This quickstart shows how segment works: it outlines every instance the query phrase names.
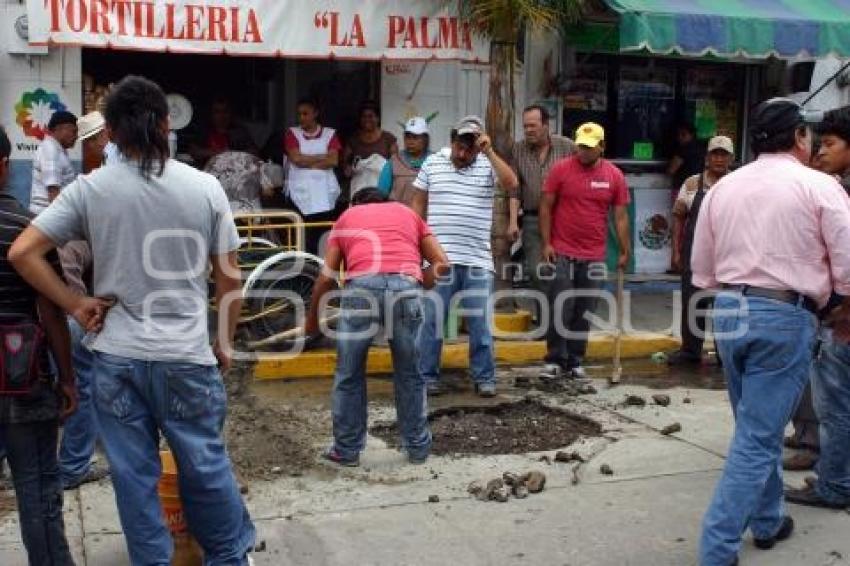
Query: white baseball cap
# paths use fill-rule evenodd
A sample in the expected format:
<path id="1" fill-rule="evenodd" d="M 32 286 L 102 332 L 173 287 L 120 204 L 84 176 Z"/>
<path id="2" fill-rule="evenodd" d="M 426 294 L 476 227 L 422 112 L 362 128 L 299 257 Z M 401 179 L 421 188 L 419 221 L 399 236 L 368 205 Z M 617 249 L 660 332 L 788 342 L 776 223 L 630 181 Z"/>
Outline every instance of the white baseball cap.
<path id="1" fill-rule="evenodd" d="M 423 117 L 416 116 L 411 118 L 405 123 L 404 132 L 416 135 L 428 135 L 430 134 L 427 122 Z"/>
<path id="2" fill-rule="evenodd" d="M 722 150 L 734 156 L 734 145 L 732 141 L 728 136 L 714 136 L 709 142 L 707 148 L 707 152 L 709 153 L 715 150 Z"/>

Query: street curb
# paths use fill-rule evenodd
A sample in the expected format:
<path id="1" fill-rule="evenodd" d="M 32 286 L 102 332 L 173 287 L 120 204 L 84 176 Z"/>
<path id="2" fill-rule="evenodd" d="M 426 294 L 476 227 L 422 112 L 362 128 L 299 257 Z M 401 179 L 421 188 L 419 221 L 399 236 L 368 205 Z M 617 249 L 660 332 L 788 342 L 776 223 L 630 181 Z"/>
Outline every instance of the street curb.
<path id="1" fill-rule="evenodd" d="M 261 380 L 274 380 L 294 378 L 319 377 L 327 378 L 333 376 L 336 364 L 336 351 L 332 349 L 321 349 L 302 353 L 296 356 L 270 356 L 257 362 L 254 369 L 255 378 Z M 649 358 L 653 353 L 660 351 L 670 352 L 680 347 L 680 340 L 672 336 L 655 333 L 643 332 L 624 336 L 622 340 L 621 359 Z M 495 340 L 496 364 L 501 365 L 518 365 L 541 362 L 546 352 L 545 341 L 517 341 Z M 614 339 L 610 333 L 593 332 L 588 343 L 587 359 L 591 361 L 611 361 L 614 351 Z M 468 369 L 468 342 L 444 344 L 442 366 L 448 369 Z M 387 374 L 392 372 L 392 361 L 389 347 L 374 347 L 370 349 L 367 365 L 367 374 Z"/>

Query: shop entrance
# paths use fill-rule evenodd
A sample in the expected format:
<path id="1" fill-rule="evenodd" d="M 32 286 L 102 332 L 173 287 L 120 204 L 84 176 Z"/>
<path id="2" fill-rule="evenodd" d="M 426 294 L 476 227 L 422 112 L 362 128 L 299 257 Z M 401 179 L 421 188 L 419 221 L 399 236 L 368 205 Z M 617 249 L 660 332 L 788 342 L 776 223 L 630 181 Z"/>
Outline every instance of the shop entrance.
<path id="1" fill-rule="evenodd" d="M 158 83 L 166 93 L 177 93 L 187 98 L 192 105 L 193 117 L 190 125 L 178 133 L 178 155 L 190 163 L 190 146 L 201 142 L 209 125 L 212 102 L 223 99 L 229 102 L 234 118 L 248 131 L 261 158 L 282 162 L 282 136 L 286 128 L 296 124 L 295 108 L 298 98 L 309 97 L 318 101 L 321 107 L 323 124 L 336 129 L 344 141 L 355 128 L 358 105 L 365 100 L 380 100 L 380 63 L 369 62 L 297 60 L 184 54 L 117 51 L 97 49 L 83 49 L 82 62 L 85 113 L 93 110 L 110 85 L 129 74 L 142 75 Z"/>

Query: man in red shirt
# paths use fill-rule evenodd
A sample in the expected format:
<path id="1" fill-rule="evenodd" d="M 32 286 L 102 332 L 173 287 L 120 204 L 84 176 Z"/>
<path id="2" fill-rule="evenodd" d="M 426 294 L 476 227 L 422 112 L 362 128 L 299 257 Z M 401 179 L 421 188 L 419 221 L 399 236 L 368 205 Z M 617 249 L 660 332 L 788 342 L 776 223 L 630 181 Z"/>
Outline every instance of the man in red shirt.
<path id="1" fill-rule="evenodd" d="M 319 314 L 324 296 L 334 286 L 340 266 L 345 263 L 345 282 L 336 337 L 338 354 L 332 395 L 334 444 L 323 457 L 341 466 L 358 466 L 360 453 L 365 447 L 367 425 L 366 361 L 371 342 L 382 326 L 388 337 L 393 361 L 396 408 L 403 447 L 411 463 L 423 463 L 430 452 L 431 438 L 427 417 L 426 385 L 419 368 L 419 354 L 416 342 L 422 320 L 422 288 L 431 289 L 437 276 L 444 276 L 448 270 L 448 258 L 431 230 L 416 212 L 400 202 L 385 202 L 378 188 L 361 189 L 352 199 L 352 207 L 341 215 L 330 234 L 323 270 L 314 287 L 305 329 L 308 336 L 319 332 Z M 429 268 L 422 270 L 422 260 L 428 260 Z"/>
<path id="2" fill-rule="evenodd" d="M 586 351 L 589 326 L 586 316 L 595 306 L 594 292 L 600 289 L 606 278 L 605 254 L 609 212 L 613 207 L 620 252 L 617 269 L 623 269 L 628 263 L 630 251 L 629 221 L 627 209 L 629 194 L 623 173 L 614 165 L 602 157 L 604 150 L 604 129 L 596 123 L 585 123 L 576 130 L 577 153 L 555 164 L 546 179 L 539 211 L 539 218 L 543 248 L 543 260 L 554 265 L 555 269 L 548 286 L 549 305 L 552 318 L 547 335 L 546 365 L 540 377 L 545 380 L 567 377 L 586 377 L 581 363 Z"/>

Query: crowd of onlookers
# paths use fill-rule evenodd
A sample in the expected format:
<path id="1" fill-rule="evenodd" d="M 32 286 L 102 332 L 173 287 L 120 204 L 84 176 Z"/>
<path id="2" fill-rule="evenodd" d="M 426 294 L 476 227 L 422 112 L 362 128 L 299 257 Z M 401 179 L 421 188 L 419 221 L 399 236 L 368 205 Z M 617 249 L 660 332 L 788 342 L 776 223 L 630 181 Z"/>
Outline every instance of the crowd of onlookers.
<path id="1" fill-rule="evenodd" d="M 96 438 L 104 445 L 131 561 L 136 564 L 168 563 L 173 550 L 157 497 L 161 437 L 166 440 L 179 468 L 180 493 L 189 527 L 211 564 L 248 564 L 256 532 L 239 493 L 221 435 L 226 406 L 221 370 L 230 368 L 242 299 L 234 205 L 282 197 L 309 222 L 333 221 L 332 228 L 308 234 L 307 249 L 324 255 L 302 331 L 311 336 L 327 330 L 326 303 L 345 266 L 344 285 L 335 318 L 337 361 L 332 393 L 333 441 L 323 458 L 342 466 L 357 466 L 366 441 L 366 356 L 379 331 L 386 335 L 393 357 L 396 406 L 403 449 L 412 465 L 426 462 L 431 448 L 426 399 L 446 391 L 441 375 L 442 345 L 452 310 L 462 314 L 469 337 L 469 373 L 478 396 L 497 395 L 493 328 L 495 201 L 503 195 L 509 203 L 503 238 L 522 241 L 539 323 L 546 328 L 547 351 L 538 377 L 544 382 L 584 378 L 590 313 L 608 275 L 605 260 L 609 226 L 612 222 L 618 245 L 616 268 L 624 271 L 630 260 L 629 192 L 623 172 L 605 157 L 605 129 L 597 123 L 580 124 L 572 140 L 552 133 L 547 109 L 533 104 L 522 112 L 523 134 L 506 156 L 497 154 L 481 118 L 466 115 L 451 128 L 449 146 L 432 150 L 427 120 L 414 116 L 403 125 L 403 144 L 381 129 L 379 109 L 369 102 L 361 107 L 358 132 L 343 145 L 334 130 L 322 125 L 317 104 L 305 99 L 298 104 L 298 125 L 285 132 L 286 173 L 257 166 L 248 137 L 237 132 L 224 102 L 213 106 L 213 129 L 192 155 L 213 176 L 172 158 L 166 98 L 157 84 L 131 75 L 116 85 L 99 111 L 78 119 L 66 111 L 54 113 L 33 163 L 32 199 L 28 210 L 0 189 L 0 434 L 18 500 L 23 541 L 33 563 L 72 564 L 62 520 L 62 492 L 107 473 L 91 463 Z M 676 180 L 673 265 L 683 273 L 683 344 L 670 363 L 701 363 L 706 310 L 714 304 L 715 343 L 727 377 L 736 428 L 729 459 L 704 523 L 701 564 L 735 565 L 743 531 L 751 527 L 757 547 L 769 548 L 792 534 L 794 524 L 782 506 L 781 457 L 783 429 L 796 409 L 796 434 L 787 443 L 812 450 L 819 477 L 784 494 L 789 501 L 828 508 L 850 504 L 850 459 L 847 455 L 850 315 L 850 256 L 842 248 L 850 229 L 850 201 L 834 176 L 850 173 L 850 109 L 833 110 L 815 127 L 796 103 L 782 99 L 765 102 L 754 111 L 750 131 L 758 160 L 731 172 L 735 148 L 728 136 L 711 137 L 702 158 L 688 149 L 694 131 L 682 129 L 682 151 L 670 166 Z M 76 176 L 66 151 L 79 140 L 100 158 L 86 175 Z M 0 129 L 0 188 L 7 179 L 11 145 Z M 219 317 L 214 340 L 208 334 L 209 276 Z M 250 169 L 260 194 L 222 189 L 239 187 Z M 799 402 L 811 373 L 811 407 Z M 351 181 L 345 199 L 336 169 Z M 813 150 L 813 131 L 820 135 L 820 150 Z M 817 314 L 825 321 L 818 339 Z"/>

